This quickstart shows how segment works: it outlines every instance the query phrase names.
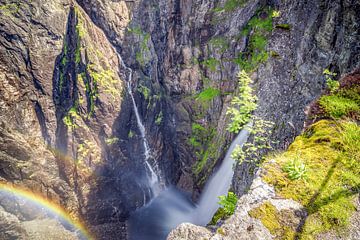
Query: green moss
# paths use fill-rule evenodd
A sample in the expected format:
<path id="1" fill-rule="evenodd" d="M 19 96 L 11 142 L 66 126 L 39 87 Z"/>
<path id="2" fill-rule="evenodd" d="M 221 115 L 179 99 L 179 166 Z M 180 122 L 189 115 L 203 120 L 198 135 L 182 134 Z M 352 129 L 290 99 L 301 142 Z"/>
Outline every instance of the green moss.
<path id="1" fill-rule="evenodd" d="M 135 56 L 137 61 L 141 66 L 145 66 L 145 63 L 149 61 L 149 60 L 151 60 L 144 56 L 151 55 L 149 54 L 145 54 L 150 52 L 150 50 L 148 46 L 148 42 L 151 38 L 151 36 L 150 34 L 143 31 L 140 26 L 136 26 L 132 28 L 129 28 L 129 32 L 137 36 L 140 40 L 139 45 L 140 51 L 136 52 L 136 56 Z"/>
<path id="2" fill-rule="evenodd" d="M 278 24 L 274 26 L 276 27 L 275 28 L 286 30 L 291 30 L 291 25 L 289 24 Z"/>
<path id="3" fill-rule="evenodd" d="M 341 118 L 341 117 L 349 115 L 351 113 L 355 113 L 360 114 L 360 105 L 355 101 L 351 99 L 344 97 L 340 95 L 325 95 L 320 98 L 319 102 L 320 104 L 324 109 L 328 115 L 334 118 Z"/>
<path id="4" fill-rule="evenodd" d="M 220 207 L 216 212 L 213 217 L 209 224 L 210 225 L 215 225 L 217 224 L 219 220 L 225 219 L 230 216 L 225 212 L 224 208 Z"/>
<path id="5" fill-rule="evenodd" d="M 116 137 L 113 137 L 105 139 L 105 143 L 108 145 L 112 145 L 118 142 L 120 140 Z"/>
<path id="6" fill-rule="evenodd" d="M 234 61 L 236 63 L 241 67 L 241 69 L 247 72 L 252 72 L 257 68 L 260 63 L 266 62 L 269 56 L 268 52 L 266 50 L 268 40 L 268 36 L 273 28 L 273 24 L 272 9 L 266 9 L 261 11 L 255 16 L 251 18 L 247 25 L 241 30 L 241 35 L 246 36 L 250 34 L 249 39 L 249 44 L 246 52 L 241 52 L 238 56 Z"/>
<path id="7" fill-rule="evenodd" d="M 249 215 L 253 218 L 260 219 L 263 224 L 270 232 L 271 234 L 275 235 L 280 228 L 281 230 L 281 226 L 278 219 L 278 214 L 276 208 L 269 202 L 265 202 L 265 203 L 260 206 L 260 207 L 253 209 L 249 212 Z"/>
<path id="8" fill-rule="evenodd" d="M 193 172 L 197 175 L 201 172 L 209 159 L 214 157 L 215 151 L 216 153 L 216 148 L 210 144 L 213 139 L 215 135 L 215 129 L 211 127 L 207 128 L 203 127 L 202 125 L 197 123 L 193 123 L 192 126 L 192 135 L 189 139 L 189 144 L 193 146 L 195 149 L 196 154 L 199 161 L 197 161 L 193 167 Z"/>
<path id="9" fill-rule="evenodd" d="M 292 214 L 285 211 L 279 212 L 270 202 L 266 201 L 261 205 L 257 208 L 253 209 L 249 211 L 249 215 L 253 218 L 259 219 L 265 227 L 269 230 L 272 235 L 276 236 L 276 239 L 286 239 L 291 240 L 295 239 L 295 235 L 294 226 L 292 226 L 292 218 L 295 218 Z"/>
<path id="10" fill-rule="evenodd" d="M 218 89 L 212 88 L 210 87 L 205 89 L 201 92 L 200 92 L 196 98 L 196 100 L 203 101 L 210 101 L 214 99 L 216 97 L 220 95 L 220 90 Z"/>
<path id="11" fill-rule="evenodd" d="M 12 14 L 18 13 L 18 12 L 20 8 L 20 3 L 8 3 L 10 4 L 5 4 L 1 6 L 0 7 L 0 13 L 1 13 L 8 16 Z"/>
<path id="12" fill-rule="evenodd" d="M 151 92 L 151 90 L 147 87 L 143 85 L 139 85 L 137 89 L 137 91 L 141 93 L 144 97 L 147 101 L 148 100 L 150 96 Z"/>
<path id="13" fill-rule="evenodd" d="M 243 7 L 248 0 L 227 0 L 225 3 L 223 8 L 224 10 L 230 12 L 228 11 L 233 11 L 240 7 Z"/>
<path id="14" fill-rule="evenodd" d="M 143 56 L 142 52 L 136 52 L 136 56 L 135 56 L 138 63 L 142 66 L 146 65 L 145 64 L 145 58 Z"/>
<path id="15" fill-rule="evenodd" d="M 209 70 L 214 72 L 215 70 L 216 72 L 217 67 L 220 63 L 220 61 L 214 58 L 208 58 L 208 59 L 200 63 L 202 64 L 209 69 Z"/>
<path id="16" fill-rule="evenodd" d="M 67 115 L 63 118 L 63 123 L 69 128 L 77 128 L 78 126 L 74 121 L 74 120 L 81 119 L 80 115 L 78 114 L 76 106 L 73 106 L 69 111 Z"/>
<path id="17" fill-rule="evenodd" d="M 130 130 L 128 134 L 128 138 L 132 138 L 134 136 L 134 132 Z"/>
<path id="18" fill-rule="evenodd" d="M 97 70 L 94 69 L 98 68 L 93 65 L 88 65 L 87 69 L 91 78 L 92 78 L 93 82 L 93 86 L 97 85 L 101 87 L 105 93 L 106 93 L 110 94 L 115 100 L 120 94 L 119 90 L 116 88 L 117 80 L 116 81 L 115 76 L 114 72 L 110 69 L 105 70 L 101 68 Z M 98 88 L 94 87 L 94 91 L 96 91 L 95 95 L 97 95 L 97 89 Z"/>
<path id="19" fill-rule="evenodd" d="M 309 215 L 306 219 L 302 232 L 299 234 L 301 238 L 306 239 L 311 238 L 317 234 L 331 229 L 339 231 L 347 226 L 351 215 L 355 210 L 353 201 L 360 189 L 360 163 L 359 159 L 360 145 L 360 128 L 355 122 L 347 121 L 322 120 L 314 124 L 302 135 L 297 137 L 293 143 L 286 152 L 272 157 L 268 157 L 263 167 L 267 173 L 263 178 L 266 182 L 275 186 L 277 194 L 285 198 L 293 199 L 301 203 L 307 210 Z M 307 167 L 307 179 L 290 180 L 282 169 L 288 161 L 297 157 L 301 158 L 301 160 Z"/>
<path id="20" fill-rule="evenodd" d="M 75 51 L 75 60 L 76 64 L 79 64 L 81 61 L 81 50 L 80 43 L 78 43 L 78 44 Z"/>
<path id="21" fill-rule="evenodd" d="M 75 27 L 76 33 L 79 38 L 83 38 L 87 32 L 86 31 L 83 18 L 78 8 L 75 7 L 75 13 L 77 18 L 77 22 Z"/>
<path id="22" fill-rule="evenodd" d="M 226 235 L 224 229 L 220 227 L 216 230 L 217 233 L 223 236 L 225 236 Z"/>
<path id="23" fill-rule="evenodd" d="M 274 51 L 270 51 L 270 53 L 271 57 L 275 58 L 279 58 L 280 56 L 278 52 Z"/>
<path id="24" fill-rule="evenodd" d="M 160 112 L 157 116 L 155 120 L 155 122 L 158 126 L 159 125 L 162 123 L 163 117 L 163 113 L 161 110 Z"/>

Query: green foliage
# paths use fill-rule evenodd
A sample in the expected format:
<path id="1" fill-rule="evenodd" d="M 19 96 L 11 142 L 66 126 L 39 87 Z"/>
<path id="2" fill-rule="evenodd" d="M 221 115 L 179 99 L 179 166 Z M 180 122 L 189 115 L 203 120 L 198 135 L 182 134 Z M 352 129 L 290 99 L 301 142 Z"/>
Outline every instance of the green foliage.
<path id="1" fill-rule="evenodd" d="M 257 117 L 252 117 L 252 125 L 245 126 L 251 135 L 248 141 L 244 144 L 244 148 L 238 145 L 234 150 L 231 155 L 231 157 L 240 163 L 245 162 L 243 161 L 254 162 L 260 160 L 262 155 L 262 150 L 268 150 L 272 149 L 273 142 L 268 138 L 271 134 L 274 123 L 269 121 L 264 120 Z"/>
<path id="2" fill-rule="evenodd" d="M 136 52 L 136 56 L 135 57 L 138 63 L 142 66 L 144 66 L 146 61 L 144 57 L 142 52 Z"/>
<path id="3" fill-rule="evenodd" d="M 77 47 L 75 51 L 75 60 L 76 64 L 79 64 L 81 61 L 81 50 L 80 45 L 77 45 Z"/>
<path id="4" fill-rule="evenodd" d="M 207 58 L 209 59 L 205 60 L 202 62 L 200 63 L 202 64 L 212 71 L 214 72 L 214 70 L 215 72 L 218 65 L 219 65 L 220 61 L 214 58 Z"/>
<path id="5" fill-rule="evenodd" d="M 194 147 L 199 147 L 201 146 L 201 142 L 203 138 L 203 134 L 206 130 L 203 126 L 197 123 L 193 123 L 192 126 L 192 135 L 190 139 L 189 138 L 189 143 Z"/>
<path id="6" fill-rule="evenodd" d="M 281 13 L 280 11 L 274 10 L 272 12 L 272 16 L 273 18 L 277 18 L 280 17 Z"/>
<path id="7" fill-rule="evenodd" d="M 224 5 L 223 9 L 228 12 L 230 11 L 234 11 L 236 8 L 243 7 L 248 0 L 227 0 Z"/>
<path id="8" fill-rule="evenodd" d="M 236 206 L 238 199 L 235 193 L 229 191 L 227 195 L 223 196 L 219 196 L 219 202 L 218 202 L 221 206 L 214 215 L 210 223 L 211 225 L 215 225 L 220 219 L 225 219 L 232 215 L 235 212 Z"/>
<path id="9" fill-rule="evenodd" d="M 63 119 L 64 124 L 69 128 L 77 128 L 78 126 L 74 121 L 74 120 L 79 119 L 81 119 L 80 115 L 77 112 L 77 110 L 75 106 L 71 108 L 68 113 Z"/>
<path id="10" fill-rule="evenodd" d="M 148 100 L 150 96 L 151 92 L 151 90 L 147 87 L 143 85 L 139 85 L 137 89 L 137 91 L 141 93 L 144 97 L 147 101 Z"/>
<path id="11" fill-rule="evenodd" d="M 333 72 L 332 73 L 329 69 L 325 69 L 323 72 L 324 76 L 325 74 L 326 82 L 327 86 L 331 93 L 333 93 L 339 89 L 340 83 L 337 81 L 332 79 L 337 75 L 337 74 Z"/>
<path id="12" fill-rule="evenodd" d="M 189 139 L 189 144 L 193 146 L 195 149 L 197 158 L 201 160 L 199 161 L 194 165 L 193 170 L 196 175 L 200 173 L 203 169 L 203 168 L 209 159 L 209 158 L 213 158 L 216 150 L 213 146 L 209 145 L 215 135 L 215 129 L 211 127 L 207 128 L 206 128 L 200 124 L 196 123 L 192 123 L 192 134 L 190 138 Z"/>
<path id="13" fill-rule="evenodd" d="M 116 137 L 113 137 L 105 139 L 105 143 L 108 145 L 112 145 L 118 142 L 120 140 Z"/>
<path id="14" fill-rule="evenodd" d="M 356 113 L 360 112 L 360 107 L 358 103 L 351 99 L 342 96 L 338 94 L 334 95 L 326 95 L 321 97 L 319 101 L 319 103 L 330 117 L 337 118 L 348 115 L 353 112 Z"/>
<path id="15" fill-rule="evenodd" d="M 306 165 L 303 163 L 299 157 L 296 158 L 291 160 L 285 163 L 285 164 L 282 169 L 286 174 L 287 172 L 287 177 L 291 180 L 306 179 L 307 171 Z"/>
<path id="16" fill-rule="evenodd" d="M 272 235 L 276 236 L 275 240 L 276 239 L 292 240 L 295 239 L 295 231 L 291 227 L 286 224 L 291 222 L 291 215 L 278 211 L 268 200 L 264 203 L 256 208 L 249 211 L 249 215 L 253 218 L 259 219 L 265 227 L 269 230 Z"/>
<path id="17" fill-rule="evenodd" d="M 157 116 L 155 120 L 155 122 L 158 126 L 159 125 L 162 123 L 163 117 L 163 113 L 161 110 L 160 112 Z"/>
<path id="18" fill-rule="evenodd" d="M 132 28 L 128 28 L 128 31 L 131 33 L 138 35 L 142 35 L 144 34 L 141 28 L 142 27 L 136 26 Z"/>
<path id="19" fill-rule="evenodd" d="M 286 30 L 291 30 L 291 25 L 289 24 L 278 24 L 274 27 L 276 28 Z"/>
<path id="20" fill-rule="evenodd" d="M 138 63 L 142 66 L 144 66 L 147 61 L 149 61 L 146 54 L 150 52 L 150 50 L 148 46 L 148 42 L 151 38 L 151 36 L 149 33 L 143 32 L 143 31 L 140 26 L 135 26 L 137 27 L 129 28 L 129 32 L 139 37 L 140 41 L 140 51 L 136 52 L 136 56 L 135 56 Z"/>
<path id="21" fill-rule="evenodd" d="M 343 163 L 349 168 L 355 169 L 354 168 L 359 164 L 360 158 L 360 127 L 354 122 L 346 122 L 342 124 L 342 128 L 343 134 L 342 133 L 341 139 L 343 143 L 343 153 L 347 158 L 349 160 Z M 359 175 L 360 173 L 360 168 L 358 171 Z"/>
<path id="22" fill-rule="evenodd" d="M 239 91 L 238 95 L 233 98 L 231 103 L 231 107 L 228 108 L 227 113 L 231 118 L 231 122 L 228 127 L 227 130 L 231 132 L 236 133 L 240 131 L 244 125 L 248 123 L 251 119 L 252 113 L 257 107 L 256 100 L 257 102 L 257 97 L 252 94 L 253 91 L 250 85 L 252 82 L 251 78 L 248 75 L 244 70 L 241 70 L 238 76 L 239 80 Z"/>
<path id="23" fill-rule="evenodd" d="M 88 96 L 89 106 L 89 112 L 87 118 L 91 118 L 95 111 L 95 103 L 96 99 L 98 96 L 98 92 L 97 85 L 95 81 L 91 84 L 90 79 L 87 78 L 85 73 L 78 74 L 77 79 L 77 80 L 80 84 L 81 81 L 85 86 L 86 94 Z"/>
<path id="24" fill-rule="evenodd" d="M 210 101 L 214 99 L 216 97 L 220 95 L 220 90 L 218 89 L 212 88 L 210 87 L 205 89 L 201 92 L 199 94 L 196 98 L 196 100 L 203 101 Z"/>
<path id="25" fill-rule="evenodd" d="M 273 27 L 273 23 L 272 10 L 265 10 L 258 13 L 258 15 L 251 18 L 247 25 L 240 33 L 244 36 L 251 34 L 249 37 L 249 43 L 247 52 L 240 53 L 234 61 L 236 63 L 240 66 L 242 70 L 249 72 L 253 71 L 257 68 L 260 63 L 266 62 L 269 56 L 268 52 L 266 51 L 267 39 L 268 34 L 272 31 Z M 265 19 L 262 15 L 266 15 Z"/>
<path id="26" fill-rule="evenodd" d="M 221 201 L 217 202 L 223 207 L 226 214 L 231 215 L 233 214 L 236 208 L 236 206 L 238 199 L 235 193 L 229 191 L 227 196 L 219 196 L 219 200 Z"/>
<path id="27" fill-rule="evenodd" d="M 77 22 L 75 27 L 76 33 L 79 38 L 83 38 L 86 34 L 87 33 L 85 27 L 84 28 L 84 23 L 81 15 L 79 11 L 77 10 L 76 9 Z"/>
<path id="28" fill-rule="evenodd" d="M 109 94 L 115 99 L 118 95 L 119 97 L 120 93 L 118 89 L 116 88 L 117 80 L 115 79 L 114 72 L 110 69 L 105 70 L 101 68 L 100 70 L 94 70 L 97 68 L 93 65 L 88 65 L 88 71 L 90 76 L 93 80 L 93 85 L 97 85 L 101 87 L 104 91 L 104 92 Z"/>
<path id="29" fill-rule="evenodd" d="M 18 12 L 20 8 L 20 3 L 8 3 L 10 4 L 5 4 L 1 6 L 0 7 L 0 13 L 1 13 L 8 16 L 12 14 L 18 13 Z"/>
<path id="30" fill-rule="evenodd" d="M 132 138 L 134 136 L 134 132 L 130 130 L 128 134 L 128 138 Z"/>
<path id="31" fill-rule="evenodd" d="M 360 192 L 360 163 L 359 159 L 360 145 L 360 127 L 356 122 L 348 121 L 322 120 L 312 125 L 303 135 L 297 137 L 286 152 L 274 156 L 270 156 L 263 166 L 265 173 L 263 180 L 274 186 L 278 195 L 284 198 L 292 199 L 301 203 L 306 209 L 308 213 L 302 232 L 299 237 L 301 239 L 310 239 L 320 233 L 332 230 L 339 233 L 348 226 L 350 217 L 355 210 L 354 204 L 354 200 Z M 306 168 L 306 182 L 302 177 L 295 181 L 291 180 L 283 169 L 292 159 L 296 159 L 299 155 Z"/>

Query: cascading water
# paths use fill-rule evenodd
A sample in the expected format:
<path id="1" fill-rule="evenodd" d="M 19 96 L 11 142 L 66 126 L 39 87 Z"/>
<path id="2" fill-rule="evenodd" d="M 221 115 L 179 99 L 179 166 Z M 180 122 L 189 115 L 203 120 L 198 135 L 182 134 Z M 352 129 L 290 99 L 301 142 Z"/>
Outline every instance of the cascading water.
<path id="1" fill-rule="evenodd" d="M 144 150 L 145 166 L 147 170 L 148 175 L 149 185 L 151 192 L 152 197 L 156 196 L 160 193 L 161 189 L 160 182 L 160 175 L 155 172 L 159 172 L 159 170 L 156 164 L 156 162 L 154 163 L 156 171 L 154 170 L 154 169 L 149 162 L 150 156 L 151 158 L 151 153 L 148 142 L 146 138 L 146 131 L 144 126 L 141 120 L 139 113 L 133 93 L 131 84 L 132 82 L 132 73 L 133 73 L 132 69 L 126 66 L 120 54 L 118 54 L 119 61 L 122 68 L 122 69 L 126 70 L 125 76 L 128 78 L 126 80 L 128 92 L 131 98 L 133 105 L 133 109 L 135 113 L 138 128 L 140 132 L 143 144 Z"/>
<path id="2" fill-rule="evenodd" d="M 231 154 L 237 145 L 243 146 L 248 137 L 248 131 L 244 129 L 238 135 L 234 140 L 230 146 L 222 163 L 219 169 L 211 176 L 206 185 L 201 195 L 196 209 L 194 215 L 194 223 L 198 225 L 206 225 L 211 220 L 213 216 L 216 212 L 219 207 L 218 201 L 219 201 L 218 197 L 227 194 L 233 177 L 234 172 L 233 167 L 235 160 L 231 156 Z"/>
<path id="3" fill-rule="evenodd" d="M 169 232 L 181 223 L 188 222 L 204 226 L 210 221 L 219 207 L 218 201 L 218 197 L 227 193 L 229 189 L 234 172 L 233 167 L 235 161 L 231 158 L 231 154 L 237 145 L 242 146 L 246 141 L 249 134 L 247 130 L 243 129 L 234 140 L 229 148 L 223 161 L 219 169 L 211 176 L 204 189 L 197 205 L 192 202 L 190 196 L 180 191 L 174 187 L 170 187 L 162 192 L 148 204 L 134 213 L 129 220 L 129 235 L 131 240 L 159 240 L 166 239 Z"/>

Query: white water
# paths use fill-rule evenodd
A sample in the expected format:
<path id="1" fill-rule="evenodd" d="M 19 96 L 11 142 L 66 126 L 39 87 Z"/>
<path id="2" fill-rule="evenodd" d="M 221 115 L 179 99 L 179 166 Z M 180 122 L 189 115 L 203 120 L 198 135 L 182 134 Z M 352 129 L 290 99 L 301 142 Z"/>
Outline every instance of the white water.
<path id="1" fill-rule="evenodd" d="M 210 178 L 205 187 L 198 203 L 196 207 L 185 194 L 174 187 L 170 187 L 162 192 L 148 204 L 134 213 L 129 220 L 130 240 L 161 240 L 166 239 L 168 233 L 178 225 L 184 222 L 191 222 L 191 223 L 204 226 L 211 221 L 213 216 L 219 207 L 219 196 L 227 194 L 231 184 L 232 178 L 234 173 L 233 166 L 235 162 L 231 157 L 231 153 L 237 145 L 242 146 L 246 141 L 248 137 L 248 131 L 243 129 L 234 140 L 229 148 L 223 161 L 220 167 Z"/>
<path id="2" fill-rule="evenodd" d="M 201 195 L 196 209 L 194 215 L 195 218 L 194 221 L 195 224 L 204 226 L 209 223 L 216 211 L 220 207 L 218 203 L 219 199 L 218 197 L 222 195 L 226 195 L 230 187 L 234 172 L 233 168 L 235 161 L 231 156 L 231 154 L 237 145 L 242 146 L 246 141 L 248 137 L 248 131 L 244 129 L 238 135 L 232 142 L 220 167 L 210 178 L 207 182 L 205 187 Z"/>
<path id="3" fill-rule="evenodd" d="M 149 162 L 150 156 L 151 158 L 151 153 L 146 136 L 146 131 L 144 126 L 141 120 L 137 106 L 135 100 L 132 90 L 131 84 L 132 82 L 132 76 L 133 72 L 132 69 L 126 66 L 120 54 L 118 54 L 118 56 L 121 67 L 127 71 L 127 74 L 125 74 L 127 78 L 126 80 L 128 92 L 132 100 L 134 110 L 137 122 L 137 125 L 140 132 L 143 144 L 144 150 L 144 154 L 145 166 L 147 170 L 150 189 L 151 189 L 151 193 L 152 197 L 156 196 L 160 193 L 161 189 L 160 184 L 160 178 L 159 176 L 153 168 Z M 157 171 L 159 171 L 157 167 L 156 166 Z"/>

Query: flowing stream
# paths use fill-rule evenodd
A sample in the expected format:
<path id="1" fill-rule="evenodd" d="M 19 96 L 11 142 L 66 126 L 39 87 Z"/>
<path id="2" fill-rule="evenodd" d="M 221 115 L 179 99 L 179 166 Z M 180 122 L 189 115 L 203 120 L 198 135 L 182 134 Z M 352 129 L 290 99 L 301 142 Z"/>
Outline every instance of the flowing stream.
<path id="1" fill-rule="evenodd" d="M 133 72 L 132 69 L 126 66 L 120 54 L 118 54 L 119 61 L 122 68 L 123 69 L 127 71 L 127 73 L 125 73 L 128 92 L 131 98 L 133 105 L 133 109 L 135 113 L 138 128 L 140 132 L 143 144 L 145 165 L 146 166 L 149 183 L 149 185 L 151 192 L 152 197 L 156 197 L 160 192 L 161 190 L 159 173 L 157 174 L 156 172 L 149 162 L 151 155 L 151 153 L 148 142 L 146 138 L 146 131 L 144 126 L 141 120 L 139 113 L 133 93 L 131 83 L 132 85 L 132 76 Z M 157 166 L 155 166 L 157 171 L 158 172 L 159 171 Z M 155 160 L 153 164 L 156 164 Z M 144 198 L 145 200 L 145 196 L 144 194 Z"/>
<path id="2" fill-rule="evenodd" d="M 234 174 L 233 167 L 235 161 L 231 157 L 231 153 L 237 145 L 242 146 L 246 141 L 248 137 L 248 130 L 242 130 L 234 140 L 229 148 L 223 161 L 220 167 L 209 179 L 203 191 L 198 204 L 193 203 L 189 195 L 172 186 L 169 187 L 163 191 L 148 204 L 136 211 L 130 218 L 128 223 L 129 229 L 129 236 L 131 240 L 165 240 L 169 232 L 181 223 L 186 222 L 204 226 L 210 221 L 219 207 L 218 200 L 218 196 L 227 194 Z"/>

